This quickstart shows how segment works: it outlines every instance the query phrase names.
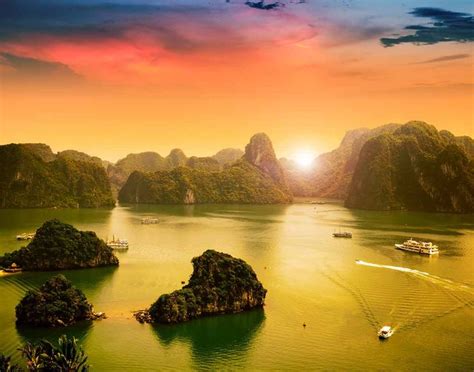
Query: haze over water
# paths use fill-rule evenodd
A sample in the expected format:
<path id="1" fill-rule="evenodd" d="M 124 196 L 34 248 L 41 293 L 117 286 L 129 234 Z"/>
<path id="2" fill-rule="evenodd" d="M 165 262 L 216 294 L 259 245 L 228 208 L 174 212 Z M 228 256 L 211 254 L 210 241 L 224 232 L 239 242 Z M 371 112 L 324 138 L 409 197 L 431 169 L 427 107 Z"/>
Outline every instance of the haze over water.
<path id="1" fill-rule="evenodd" d="M 108 319 L 91 323 L 83 323 L 67 329 L 37 330 L 16 328 L 14 309 L 26 290 L 41 285 L 52 273 L 25 273 L 0 277 L 0 351 L 17 356 L 15 350 L 21 343 L 43 337 L 54 339 L 65 331 L 80 338 L 94 370 L 187 369 L 301 369 L 306 368 L 335 369 L 466 370 L 474 368 L 474 321 L 474 279 L 472 267 L 474 256 L 474 216 L 401 212 L 375 212 L 347 210 L 338 201 L 322 205 L 301 204 L 268 206 L 212 205 L 180 206 L 121 206 L 114 209 L 48 210 L 0 210 L 0 254 L 22 246 L 14 240 L 17 233 L 33 231 L 46 220 L 54 217 L 82 229 L 93 230 L 102 238 L 116 236 L 130 240 L 130 251 L 119 254 L 120 265 L 117 269 L 105 268 L 63 272 L 86 295 L 97 311 L 106 311 Z M 146 308 L 162 294 L 181 287 L 181 281 L 188 279 L 192 271 L 190 260 L 210 248 L 229 253 L 249 262 L 268 291 L 265 309 L 240 314 L 211 317 L 171 326 L 138 324 L 130 311 Z M 396 250 L 392 246 L 411 237 L 431 240 L 440 246 L 440 257 L 425 257 Z M 397 331 L 388 341 L 380 342 L 376 335 L 377 329 L 384 324 L 391 324 Z M 332 232 L 340 229 L 353 231 L 353 239 L 333 239 Z M 158 216 L 162 223 L 155 225 L 141 225 L 140 219 L 147 216 Z"/>

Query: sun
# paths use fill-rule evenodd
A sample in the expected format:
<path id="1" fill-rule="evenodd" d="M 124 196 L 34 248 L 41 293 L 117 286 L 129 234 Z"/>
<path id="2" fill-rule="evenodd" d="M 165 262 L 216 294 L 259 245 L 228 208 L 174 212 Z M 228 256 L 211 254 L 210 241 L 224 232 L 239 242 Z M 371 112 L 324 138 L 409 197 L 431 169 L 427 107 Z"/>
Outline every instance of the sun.
<path id="1" fill-rule="evenodd" d="M 309 169 L 312 165 L 314 161 L 315 157 L 315 152 L 308 150 L 300 150 L 294 154 L 293 159 L 300 169 Z"/>

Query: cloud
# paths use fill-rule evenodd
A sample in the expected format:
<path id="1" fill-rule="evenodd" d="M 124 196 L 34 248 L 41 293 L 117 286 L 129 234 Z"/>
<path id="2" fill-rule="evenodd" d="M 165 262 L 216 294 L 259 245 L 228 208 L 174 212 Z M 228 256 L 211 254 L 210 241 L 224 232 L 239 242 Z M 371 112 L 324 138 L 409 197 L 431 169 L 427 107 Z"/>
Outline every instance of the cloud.
<path id="1" fill-rule="evenodd" d="M 449 61 L 462 59 L 469 58 L 470 56 L 470 54 L 454 54 L 456 55 L 451 55 L 443 56 L 436 58 L 419 62 L 414 63 L 417 64 L 428 64 L 432 63 L 445 62 Z"/>
<path id="2" fill-rule="evenodd" d="M 5 52 L 0 52 L 0 65 L 3 69 L 5 77 L 13 79 L 23 78 L 30 79 L 46 79 L 55 78 L 50 81 L 57 79 L 62 80 L 66 79 L 79 81 L 83 78 L 80 75 L 76 73 L 66 65 L 61 63 L 48 61 L 16 55 Z"/>
<path id="3" fill-rule="evenodd" d="M 284 4 L 279 2 L 266 3 L 262 0 L 263 1 L 246 1 L 245 4 L 246 5 L 252 8 L 263 10 L 271 10 L 279 8 L 284 6 Z"/>
<path id="4" fill-rule="evenodd" d="M 414 34 L 400 36 L 392 38 L 381 38 L 380 40 L 383 46 L 390 47 L 404 43 L 411 43 L 416 45 L 431 44 L 435 44 L 441 42 L 470 42 L 474 41 L 474 18 L 472 14 L 450 11 L 437 8 L 419 7 L 408 13 L 418 18 L 427 18 L 432 21 L 426 25 L 410 25 L 405 27 L 405 30 L 414 31 Z"/>

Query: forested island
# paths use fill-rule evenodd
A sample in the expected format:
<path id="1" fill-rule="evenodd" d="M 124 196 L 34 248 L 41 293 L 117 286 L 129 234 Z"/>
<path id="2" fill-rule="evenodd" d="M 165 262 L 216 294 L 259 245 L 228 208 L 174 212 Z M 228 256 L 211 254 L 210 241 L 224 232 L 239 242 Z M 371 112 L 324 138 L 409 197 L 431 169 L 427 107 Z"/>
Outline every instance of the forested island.
<path id="1" fill-rule="evenodd" d="M 114 206 L 115 202 L 112 196 L 110 184 L 103 166 L 91 161 L 73 160 L 69 153 L 65 156 L 55 155 L 48 146 L 40 144 L 11 144 L 0 146 L 0 208 L 28 208 L 65 207 L 95 207 Z"/>
<path id="2" fill-rule="evenodd" d="M 156 302 L 152 304 L 148 311 L 136 313 L 137 320 L 164 323 L 179 323 L 203 316 L 228 313 L 236 313 L 264 305 L 266 290 L 258 279 L 253 269 L 245 261 L 235 258 L 230 255 L 212 250 L 207 250 L 202 255 L 192 259 L 193 271 L 188 283 L 181 289 L 168 294 L 161 295 Z"/>
<path id="3" fill-rule="evenodd" d="M 439 131 L 428 123 L 412 121 L 404 125 L 392 123 L 371 129 L 361 128 L 348 131 L 337 149 L 319 156 L 315 160 L 312 169 L 303 171 L 291 160 L 283 158 L 278 161 L 269 137 L 262 133 L 253 136 L 244 150 L 228 148 L 206 157 L 188 156 L 180 149 L 175 148 L 165 157 L 153 151 L 128 155 L 114 164 L 75 150 L 67 150 L 54 154 L 48 146 L 43 144 L 13 144 L 0 146 L 0 205 L 4 208 L 33 207 L 97 207 L 114 205 L 113 194 L 123 203 L 176 204 L 221 203 L 258 204 L 289 203 L 295 196 L 327 197 L 343 200 L 348 208 L 395 210 L 400 209 L 439 212 L 469 213 L 474 211 L 474 189 L 473 184 L 474 140 L 467 136 L 456 136 L 445 130 Z"/>
<path id="4" fill-rule="evenodd" d="M 337 149 L 319 156 L 315 160 L 313 169 L 303 172 L 287 159 L 280 159 L 286 173 L 290 188 L 295 196 L 305 196 L 326 197 L 344 200 L 347 207 L 351 208 L 381 210 L 414 210 L 418 211 L 468 213 L 474 212 L 474 140 L 467 136 L 455 136 L 447 130 L 438 131 L 435 127 L 424 122 L 414 121 L 403 124 L 389 124 L 372 129 L 362 128 L 348 131 Z"/>
<path id="5" fill-rule="evenodd" d="M 37 231 L 32 241 L 26 246 L 0 257 L 0 267 L 9 267 L 14 263 L 26 271 L 44 271 L 70 269 L 89 268 L 105 266 L 117 266 L 119 261 L 112 251 L 103 240 L 99 239 L 95 233 L 90 231 L 79 231 L 71 225 L 63 223 L 56 219 L 45 222 Z"/>
<path id="6" fill-rule="evenodd" d="M 48 327 L 68 326 L 82 320 L 91 320 L 96 319 L 103 314 L 94 314 L 92 304 L 90 304 L 82 291 L 73 286 L 71 282 L 62 275 L 58 275 L 51 278 L 46 282 L 37 290 L 29 290 L 15 308 L 17 324 L 26 325 Z"/>
<path id="7" fill-rule="evenodd" d="M 127 203 L 187 204 L 202 203 L 252 203 L 256 204 L 287 203 L 292 200 L 292 196 L 287 185 L 283 170 L 276 157 L 270 140 L 267 135 L 262 133 L 253 136 L 246 148 L 243 158 L 220 171 L 209 170 L 185 167 L 179 167 L 169 171 L 159 171 L 154 173 L 136 172 L 132 173 L 119 193 L 119 201 Z"/>
<path id="8" fill-rule="evenodd" d="M 353 175 L 345 205 L 352 208 L 383 210 L 397 210 L 401 209 L 422 211 L 468 213 L 474 211 L 474 159 L 472 155 L 472 140 L 463 137 L 463 143 L 447 131 L 438 132 L 435 127 L 422 122 L 410 122 L 391 133 L 383 134 L 368 140 L 360 151 L 359 160 Z"/>

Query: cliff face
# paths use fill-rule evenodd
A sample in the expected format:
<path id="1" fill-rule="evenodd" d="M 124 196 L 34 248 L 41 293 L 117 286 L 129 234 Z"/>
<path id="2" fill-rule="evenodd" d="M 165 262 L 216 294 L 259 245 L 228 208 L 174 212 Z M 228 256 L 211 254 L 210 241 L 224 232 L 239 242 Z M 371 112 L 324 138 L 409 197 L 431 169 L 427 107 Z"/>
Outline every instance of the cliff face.
<path id="1" fill-rule="evenodd" d="M 187 158 L 184 152 L 180 149 L 172 149 L 170 153 L 166 158 L 167 163 L 168 165 L 168 169 L 177 168 L 175 167 L 183 166 L 186 164 Z"/>
<path id="2" fill-rule="evenodd" d="M 227 148 L 222 150 L 221 150 L 214 155 L 212 157 L 219 162 L 222 166 L 229 165 L 241 159 L 244 154 L 243 150 L 231 148 Z"/>
<path id="3" fill-rule="evenodd" d="M 50 159 L 45 151 L 44 147 L 41 148 L 41 155 L 38 154 L 38 146 L 15 144 L 9 145 L 0 146 L 0 207 L 7 208 L 50 207 L 91 207 L 110 206 L 114 205 L 109 182 L 102 166 L 88 162 L 71 160 L 60 157 L 55 157 L 47 162 L 43 159 Z"/>
<path id="4" fill-rule="evenodd" d="M 292 198 L 287 188 L 281 167 L 276 159 L 270 142 L 265 141 L 265 146 L 254 140 L 248 148 L 248 157 L 252 162 L 243 159 L 220 171 L 209 170 L 209 166 L 192 169 L 188 167 L 179 167 L 169 171 L 160 171 L 153 173 L 135 172 L 131 174 L 126 183 L 119 192 L 119 198 L 120 202 L 143 203 L 163 203 L 167 204 L 198 203 L 254 203 L 258 204 L 277 203 L 288 203 Z"/>
<path id="5" fill-rule="evenodd" d="M 474 211 L 474 162 L 464 149 L 458 146 L 456 138 L 439 132 L 434 127 L 422 122 L 410 122 L 390 134 L 378 136 L 368 141 L 362 148 L 350 187 L 346 206 L 353 208 L 385 210 L 401 209 L 425 211 L 452 212 L 465 213 Z"/>
<path id="6" fill-rule="evenodd" d="M 7 267 L 15 263 L 25 270 L 38 271 L 43 271 L 97 267 L 102 266 L 117 266 L 119 262 L 112 249 L 107 246 L 105 242 L 98 238 L 94 232 L 86 231 L 79 231 L 70 225 L 62 223 L 57 220 L 51 220 L 46 222 L 37 230 L 34 238 L 27 246 L 11 253 L 6 254 L 0 258 L 0 266 Z"/>
<path id="7" fill-rule="evenodd" d="M 201 316 L 226 313 L 235 313 L 264 305 L 266 290 L 258 280 L 256 275 L 252 268 L 243 260 L 234 258 L 227 254 L 209 250 L 198 257 L 193 258 L 193 272 L 188 284 L 180 290 L 160 296 L 156 302 L 150 307 L 149 311 L 152 321 L 166 323 L 175 323 L 187 321 Z"/>
<path id="8" fill-rule="evenodd" d="M 62 275 L 57 275 L 46 282 L 37 290 L 28 291 L 21 301 L 16 307 L 17 324 L 25 324 L 34 326 L 53 327 L 71 325 L 78 321 L 82 320 L 93 319 L 92 305 L 88 302 L 86 297 L 83 292 L 76 288 Z"/>
<path id="9" fill-rule="evenodd" d="M 264 173 L 268 175 L 281 187 L 286 190 L 288 190 L 287 181 L 282 168 L 276 156 L 270 138 L 264 133 L 258 133 L 251 138 L 245 149 L 244 159 L 261 170 Z"/>
<path id="10" fill-rule="evenodd" d="M 340 146 L 336 150 L 319 156 L 315 161 L 315 169 L 311 177 L 312 196 L 328 197 L 339 199 L 345 199 L 348 193 L 348 189 L 357 163 L 359 159 L 360 150 L 369 139 L 384 133 L 391 133 L 400 126 L 396 124 L 388 124 L 383 126 L 372 129 L 362 128 L 348 131 L 341 142 Z"/>

